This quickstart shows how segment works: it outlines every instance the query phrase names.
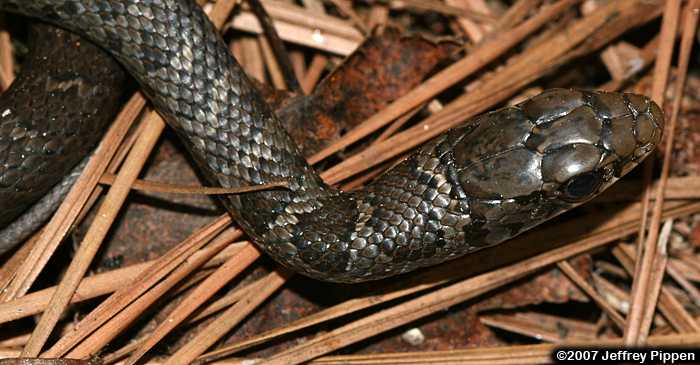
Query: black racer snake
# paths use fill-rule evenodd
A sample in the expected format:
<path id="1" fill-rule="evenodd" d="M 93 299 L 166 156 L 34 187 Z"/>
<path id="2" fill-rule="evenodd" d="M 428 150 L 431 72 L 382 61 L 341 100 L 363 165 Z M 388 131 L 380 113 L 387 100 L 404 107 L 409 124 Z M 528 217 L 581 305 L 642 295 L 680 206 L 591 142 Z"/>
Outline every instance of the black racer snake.
<path id="1" fill-rule="evenodd" d="M 158 111 L 182 139 L 206 177 L 219 186 L 232 187 L 287 180 L 291 189 L 226 196 L 222 202 L 252 239 L 279 263 L 307 276 L 327 281 L 354 282 L 378 279 L 446 261 L 483 248 L 498 244 L 594 197 L 635 166 L 654 149 L 661 137 L 664 117 L 658 107 L 644 96 L 558 89 L 551 90 L 522 103 L 473 118 L 464 127 L 453 129 L 425 144 L 415 153 L 361 191 L 344 193 L 324 184 L 314 170 L 307 164 L 277 118 L 238 65 L 200 7 L 192 0 L 0 0 L 1 9 L 42 19 L 85 36 L 109 52 L 135 77 Z"/>

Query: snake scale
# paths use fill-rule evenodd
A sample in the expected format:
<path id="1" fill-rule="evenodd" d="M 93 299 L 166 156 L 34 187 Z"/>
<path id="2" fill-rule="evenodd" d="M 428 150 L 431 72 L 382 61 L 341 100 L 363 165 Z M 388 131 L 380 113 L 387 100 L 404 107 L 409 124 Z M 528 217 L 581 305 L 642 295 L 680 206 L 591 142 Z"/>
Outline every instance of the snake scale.
<path id="1" fill-rule="evenodd" d="M 74 34 L 46 24 L 34 23 L 29 28 L 30 48 L 18 77 L 0 99 L 0 213 L 0 249 L 0 253 L 7 251 L 34 231 L 50 216 L 82 170 L 82 164 L 78 164 L 95 146 L 118 110 L 125 88 L 126 73 L 112 57 L 105 57 L 104 51 Z"/>
<path id="2" fill-rule="evenodd" d="M 242 227 L 262 249 L 280 263 L 304 275 L 326 281 L 355 282 L 378 279 L 446 261 L 483 248 L 498 244 L 594 197 L 637 164 L 654 149 L 661 137 L 664 119 L 659 108 L 647 98 L 638 95 L 554 89 L 521 103 L 473 118 L 465 126 L 448 131 L 422 146 L 419 150 L 360 191 L 342 192 L 324 184 L 314 170 L 307 164 L 272 111 L 238 65 L 200 7 L 192 0 L 0 0 L 1 9 L 45 20 L 85 36 L 112 54 L 135 78 L 160 114 L 182 139 L 204 175 L 218 186 L 233 187 L 288 180 L 290 189 L 227 196 L 221 200 Z"/>

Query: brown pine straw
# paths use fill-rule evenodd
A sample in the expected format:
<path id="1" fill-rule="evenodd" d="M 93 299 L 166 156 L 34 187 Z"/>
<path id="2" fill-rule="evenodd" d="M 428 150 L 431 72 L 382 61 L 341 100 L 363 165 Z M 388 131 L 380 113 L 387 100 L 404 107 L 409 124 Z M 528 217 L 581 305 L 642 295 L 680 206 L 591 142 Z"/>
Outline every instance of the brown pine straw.
<path id="1" fill-rule="evenodd" d="M 560 344 L 540 344 L 487 348 L 480 348 L 459 350 L 396 353 L 361 355 L 330 356 L 318 359 L 309 363 L 316 365 L 381 365 L 392 364 L 399 365 L 404 364 L 408 365 L 429 364 L 489 364 L 493 365 L 508 364 L 520 365 L 549 363 L 553 361 L 551 353 L 562 345 Z M 700 346 L 700 334 L 671 334 L 673 335 L 653 336 L 649 337 L 648 345 L 660 347 L 666 346 L 695 347 Z M 576 347 L 598 347 L 603 346 L 616 347 L 623 346 L 622 339 L 597 339 L 592 341 L 577 341 L 566 344 Z M 242 364 L 238 360 L 219 364 Z"/>
<path id="2" fill-rule="evenodd" d="M 66 356 L 71 357 L 78 357 L 87 358 L 89 354 L 95 352 L 95 348 L 102 348 L 117 335 L 123 331 L 133 320 L 138 319 L 139 315 L 155 301 L 163 298 L 166 293 L 170 294 L 172 290 L 172 284 L 176 283 L 189 273 L 183 271 L 191 268 L 184 268 L 184 270 L 179 269 L 170 276 L 166 277 L 168 282 L 161 284 L 145 294 L 89 337 Z M 224 298 L 227 306 L 240 300 L 240 298 L 249 293 L 246 289 Z M 148 342 L 151 337 L 147 337 L 145 340 L 137 341 L 130 344 L 128 352 L 124 352 L 120 358 L 137 349 L 144 344 Z M 206 307 L 207 315 L 219 310 L 224 303 L 216 303 L 219 308 L 215 308 L 211 306 Z M 210 272 L 200 274 L 200 279 L 204 279 L 210 276 Z M 239 253 L 248 246 L 240 246 L 237 253 Z M 180 282 L 177 292 L 184 290 Z M 187 323 L 194 322 L 199 316 L 187 321 Z M 199 263 L 193 263 L 189 265 L 201 264 Z M 239 255 L 236 260 L 241 258 Z"/>
<path id="3" fill-rule="evenodd" d="M 234 8 L 240 1 L 238 0 L 217 0 L 214 4 L 213 8 L 209 14 L 210 19 L 216 28 L 221 28 L 227 19 L 230 15 Z"/>
<path id="4" fill-rule="evenodd" d="M 685 309 L 678 299 L 672 293 L 673 287 L 666 284 L 662 286 L 658 304 L 659 311 L 669 322 L 671 326 L 677 331 L 681 333 L 700 332 L 700 327 L 695 319 Z M 622 245 L 613 249 L 613 254 L 623 266 L 627 270 L 631 273 L 634 263 L 634 252 L 631 246 L 627 245 Z"/>
<path id="5" fill-rule="evenodd" d="M 377 334 L 389 330 L 457 304 L 522 277 L 529 273 L 572 256 L 580 254 L 619 237 L 623 234 L 629 234 L 636 231 L 636 219 L 626 224 L 618 224 L 609 229 L 599 237 L 584 238 L 575 245 L 568 245 L 499 269 L 464 280 L 373 314 L 316 337 L 302 344 L 268 358 L 265 364 L 296 364 L 301 363 Z M 690 211 L 700 208 L 700 203 L 695 203 L 688 206 Z M 612 218 L 605 226 L 616 223 Z M 672 210 L 677 213 L 682 210 L 687 213 L 685 209 Z"/>
<path id="6" fill-rule="evenodd" d="M 661 29 L 659 33 L 659 46 L 655 49 L 656 54 L 651 94 L 651 98 L 660 106 L 663 106 L 665 101 L 664 94 L 667 88 L 676 36 L 682 0 L 666 0 L 662 21 Z"/>
<path id="7" fill-rule="evenodd" d="M 610 263 L 606 261 L 599 261 L 595 263 L 596 270 L 592 274 L 595 279 L 595 274 L 605 274 L 609 275 L 614 278 L 623 279 L 630 279 L 631 276 L 622 268 L 614 264 Z"/>
<path id="8" fill-rule="evenodd" d="M 510 6 L 505 14 L 496 21 L 495 28 L 498 31 L 503 31 L 511 28 L 525 19 L 529 13 L 533 11 L 539 4 L 539 0 L 518 0 Z"/>
<path id="9" fill-rule="evenodd" d="M 311 164 L 316 163 L 339 151 L 373 132 L 412 109 L 428 101 L 440 93 L 478 70 L 506 52 L 536 30 L 566 10 L 578 3 L 581 0 L 564 0 L 546 7 L 519 26 L 483 42 L 474 49 L 464 58 L 454 63 L 419 85 L 353 129 L 331 144 L 308 159 Z"/>
<path id="10" fill-rule="evenodd" d="M 669 322 L 674 329 L 681 333 L 685 333 L 698 332 L 698 325 L 691 315 L 686 311 L 680 303 L 671 293 L 666 287 L 662 287 L 659 297 L 658 308 L 660 312 Z M 636 253 L 628 245 L 620 245 L 612 249 L 613 254 L 622 265 L 628 273 L 632 274 L 634 269 Z"/>
<path id="11" fill-rule="evenodd" d="M 673 223 L 673 219 L 667 219 L 659 233 L 655 257 L 651 267 L 650 283 L 653 285 L 650 291 L 656 295 L 655 299 L 659 300 L 659 293 L 662 288 L 663 280 L 668 260 L 668 243 Z M 647 310 L 644 317 L 644 321 L 641 328 L 645 328 L 647 335 L 643 337 L 646 340 L 651 327 L 652 320 L 656 310 Z M 687 313 L 673 295 L 669 295 L 673 302 L 679 303 L 674 313 L 682 312 Z M 688 313 L 688 318 L 687 322 L 693 327 L 694 331 L 700 330 L 700 328 Z M 652 299 L 651 303 L 657 302 Z"/>
<path id="12" fill-rule="evenodd" d="M 261 296 L 264 298 L 266 296 Z M 218 3 L 217 2 L 217 4 L 218 4 Z"/>
<path id="13" fill-rule="evenodd" d="M 469 117 L 485 110 L 512 95 L 521 88 L 552 69 L 578 56 L 588 53 L 635 24 L 641 24 L 658 16 L 659 12 L 648 1 L 610 2 L 574 23 L 564 31 L 558 32 L 545 42 L 541 42 L 514 58 L 495 74 L 483 77 L 479 87 L 467 92 L 444 107 L 441 111 L 412 127 L 378 144 L 368 147 L 321 174 L 326 181 L 335 183 L 410 149 L 461 123 Z M 423 83 L 407 95 L 413 94 L 418 90 L 422 90 L 427 86 Z M 559 2 L 543 10 L 540 15 L 549 9 L 563 3 Z M 383 110 L 394 110 L 396 102 Z M 381 112 L 369 119 L 372 120 L 385 112 Z M 499 48 L 502 44 L 494 44 L 493 48 Z M 326 155 L 323 150 L 316 157 Z M 456 69 L 454 77 L 462 71 Z M 417 103 L 411 103 L 408 107 L 414 107 Z M 420 95 L 416 95 L 417 100 L 422 100 Z M 467 56 L 463 61 L 471 59 Z"/>
<path id="14" fill-rule="evenodd" d="M 231 42 L 230 47 L 229 47 L 234 55 L 246 72 L 249 75 L 254 79 L 261 82 L 265 81 L 265 64 L 262 60 L 262 51 L 259 43 L 256 37 L 250 36 L 251 37 L 245 36 Z"/>
<path id="15" fill-rule="evenodd" d="M 609 46 L 602 50 L 600 54 L 601 60 L 604 64 L 612 81 L 617 81 L 629 78 L 629 73 L 635 73 L 646 66 L 649 62 L 643 59 L 641 49 L 625 41 L 622 41 Z M 630 64 L 634 64 L 633 68 Z M 657 38 L 655 37 L 652 42 Z"/>
<path id="16" fill-rule="evenodd" d="M 296 78 L 301 82 L 301 81 L 306 73 L 306 65 L 305 56 L 303 52 L 299 50 L 291 50 L 290 53 L 290 59 L 294 72 Z M 301 92 L 304 94 L 308 94 L 308 92 L 305 92 L 302 88 Z"/>
<path id="17" fill-rule="evenodd" d="M 486 325 L 537 339 L 545 342 L 558 343 L 592 340 L 597 339 L 597 325 L 589 322 L 534 312 L 519 312 L 512 314 L 486 314 L 479 317 L 480 322 Z"/>
<path id="18" fill-rule="evenodd" d="M 201 310 L 197 311 L 197 314 L 187 319 L 186 324 L 192 324 L 198 321 L 222 310 L 240 301 L 244 301 L 249 306 L 252 302 L 246 299 L 247 296 L 251 296 L 257 291 L 259 291 L 267 285 L 273 284 L 279 278 L 279 274 L 271 273 L 262 278 L 249 283 L 238 288 L 231 293 L 209 304 Z M 150 332 L 140 338 L 132 341 L 123 347 L 107 356 L 102 357 L 104 365 L 114 363 L 128 355 L 146 341 L 150 334 Z M 252 299 L 258 300 L 256 297 Z"/>
<path id="19" fill-rule="evenodd" d="M 80 281 L 85 274 L 113 222 L 116 217 L 130 190 L 130 186 L 139 174 L 152 150 L 165 127 L 165 123 L 156 112 L 151 112 L 144 121 L 146 128 L 137 141 L 127 157 L 114 183 L 110 188 L 98 210 L 94 220 L 90 226 L 46 310 L 43 314 L 22 354 L 25 357 L 34 357 L 38 355 L 70 301 Z"/>
<path id="20" fill-rule="evenodd" d="M 670 259 L 667 265 L 666 270 L 669 276 L 684 290 L 690 298 L 696 305 L 700 305 L 700 291 L 689 280 L 677 262 L 671 262 Z"/>
<path id="21" fill-rule="evenodd" d="M 135 351 L 134 351 L 126 362 L 126 364 L 134 364 L 149 350 L 214 294 L 248 266 L 260 256 L 259 251 L 252 245 L 248 244 L 243 247 L 240 252 L 225 263 L 189 294 L 171 313 L 170 317 L 158 326 L 158 327 L 146 341 Z M 75 356 L 85 356 L 95 352 L 101 347 L 86 349 L 90 352 L 80 354 L 76 353 Z"/>
<path id="22" fill-rule="evenodd" d="M 2 341 L 0 341 L 0 348 L 13 348 L 11 347 L 19 348 L 27 343 L 31 334 L 20 334 L 13 337 L 7 337 Z M 72 323 L 66 323 L 59 331 L 58 335 L 62 335 L 72 330 Z"/>
<path id="23" fill-rule="evenodd" d="M 135 179 L 164 127 L 164 123 L 157 113 L 153 112 L 146 117 L 144 130 L 130 152 L 119 175 L 104 200 L 78 251 L 56 291 L 23 352 L 23 356 L 31 357 L 38 355 L 61 315 L 72 298 L 77 287 L 97 251 L 120 207 L 130 190 L 129 186 Z M 88 193 L 82 196 L 89 196 L 97 177 L 105 170 L 103 168 L 98 174 L 88 175 L 83 173 L 83 177 L 88 176 L 93 183 L 89 190 L 78 181 L 72 189 L 71 193 L 77 191 Z M 85 171 L 90 171 L 91 166 L 99 162 L 103 162 L 101 166 L 105 166 L 109 160 L 93 158 Z M 35 265 L 34 278 L 45 262 L 37 266 L 31 255 L 25 263 Z M 61 220 L 66 215 L 60 210 L 69 205 L 64 202 L 52 221 Z M 135 96 L 129 105 L 136 106 L 143 105 L 144 101 L 141 96 Z M 109 131 L 113 130 L 119 126 L 123 128 L 117 130 L 123 132 L 120 137 L 119 142 L 128 128 L 123 127 L 124 123 L 119 124 L 115 123 Z M 43 246 L 37 244 L 32 252 L 39 252 Z M 63 226 L 63 235 L 70 226 L 69 222 Z M 101 152 L 99 146 L 95 153 L 98 157 Z M 53 250 L 58 245 L 60 238 L 54 243 Z M 79 209 L 74 209 L 74 217 L 79 213 Z M 20 291 L 15 289 L 9 297 Z M 45 233 L 42 237 L 53 236 Z M 119 143 L 112 143 L 113 147 Z M 110 140 L 106 138 L 103 143 Z"/>
<path id="24" fill-rule="evenodd" d="M 697 264 L 692 261 L 697 259 L 694 255 L 689 255 L 678 258 L 670 258 L 668 263 L 672 266 L 676 267 L 680 270 L 680 274 L 689 280 L 693 282 L 700 282 L 700 272 L 697 267 Z"/>
<path id="25" fill-rule="evenodd" d="M 536 345 L 521 345 L 491 348 L 478 348 L 458 350 L 410 352 L 375 354 L 327 356 L 308 362 L 313 365 L 380 365 L 463 364 L 491 364 L 495 365 L 508 364 L 516 365 L 539 364 L 552 362 L 551 353 L 562 346 L 561 344 L 538 344 Z M 675 346 L 681 348 L 691 348 L 700 346 L 700 334 L 671 334 L 650 336 L 648 342 L 650 346 L 659 347 Z M 623 345 L 621 339 L 601 339 L 593 341 L 577 341 L 567 344 L 575 347 L 619 347 Z M 230 359 L 218 361 L 214 364 L 221 365 L 245 365 L 263 363 L 264 359 L 248 359 Z M 0 357 L 16 357 L 19 352 L 15 350 L 0 350 Z M 163 362 L 155 361 L 148 361 L 146 365 L 159 365 Z"/>
<path id="26" fill-rule="evenodd" d="M 319 53 L 314 56 L 310 65 L 304 77 L 301 81 L 302 87 L 306 94 L 310 94 L 320 79 L 323 72 L 325 68 L 328 63 L 328 58 L 324 55 Z"/>
<path id="27" fill-rule="evenodd" d="M 71 303 L 76 303 L 114 292 L 123 287 L 125 282 L 130 282 L 144 276 L 148 268 L 157 261 L 153 260 L 89 276 L 82 280 L 73 297 Z M 26 317 L 43 312 L 56 289 L 56 286 L 33 292 L 8 302 L 0 304 L 0 324 Z M 241 242 L 227 246 L 201 268 L 208 268 L 219 265 L 233 255 L 245 242 Z M 194 253 L 190 260 L 197 260 L 200 255 L 211 256 L 212 247 L 206 247 Z"/>
<path id="28" fill-rule="evenodd" d="M 341 14 L 348 17 L 353 26 L 365 36 L 369 35 L 370 30 L 365 23 L 355 11 L 352 7 L 352 3 L 349 3 L 342 0 L 329 0 L 338 10 Z"/>
<path id="29" fill-rule="evenodd" d="M 663 110 L 665 103 L 664 93 L 667 88 L 668 79 L 678 25 L 678 21 L 681 4 L 681 0 L 671 0 L 666 2 L 662 22 L 661 30 L 659 36 L 661 46 L 658 49 L 658 54 L 656 58 L 652 84 L 651 97 Z M 641 267 L 642 257 L 645 240 L 647 221 L 649 214 L 649 201 L 652 195 L 652 191 L 649 185 L 652 179 L 654 163 L 653 159 L 647 159 L 644 163 L 644 185 L 647 189 L 645 191 L 643 200 L 644 204 L 641 213 L 640 227 L 637 238 L 638 244 L 638 250 L 637 252 L 639 265 L 635 269 L 634 277 L 638 277 Z M 657 48 L 653 50 L 657 53 Z"/>
<path id="30" fill-rule="evenodd" d="M 258 290 L 263 285 L 268 285 L 274 281 L 273 276 L 277 275 L 268 274 L 269 275 L 242 286 L 234 291 L 210 303 L 205 307 L 197 311 L 196 314 L 187 320 L 187 324 L 193 323 L 208 317 L 225 309 L 237 302 L 243 300 L 247 300 L 246 297 L 254 295 L 256 290 Z"/>
<path id="31" fill-rule="evenodd" d="M 0 269 L 0 298 L 1 298 L 6 289 L 15 276 L 15 275 L 33 249 L 33 247 L 43 232 L 41 228 L 39 231 L 25 241 L 10 258 L 5 261 Z M 3 299 L 0 299 L 0 303 L 2 303 Z"/>
<path id="32" fill-rule="evenodd" d="M 392 122 L 380 135 L 373 143 L 374 144 L 381 142 L 387 139 L 391 136 L 395 134 L 398 130 L 422 109 L 427 103 L 424 103 L 414 108 Z"/>
<path id="33" fill-rule="evenodd" d="M 681 4 L 681 0 L 671 0 L 666 2 L 659 36 L 661 46 L 652 50 L 659 53 L 656 57 L 651 94 L 651 97 L 659 106 L 663 110 L 665 103 L 664 93 L 667 88 L 668 79 L 678 25 L 678 21 Z M 643 164 L 643 185 L 645 188 L 643 200 L 643 206 L 641 212 L 640 226 L 637 239 L 637 265 L 633 277 L 638 277 L 641 269 L 642 257 L 645 242 L 647 222 L 649 216 L 650 200 L 652 196 L 651 183 L 654 164 L 654 159 L 647 159 Z"/>
<path id="34" fill-rule="evenodd" d="M 15 59 L 10 36 L 9 32 L 3 29 L 0 29 L 0 91 L 4 91 L 10 86 L 14 79 L 14 71 Z M 0 25 L 4 28 L 6 24 L 4 16 L 0 16 Z"/>
<path id="35" fill-rule="evenodd" d="M 131 285 L 123 287 L 105 300 L 82 320 L 76 324 L 75 330 L 58 340 L 54 346 L 42 355 L 52 357 L 62 356 L 70 350 L 80 341 L 86 337 L 136 299 L 159 282 L 167 275 L 181 265 L 186 260 L 190 260 L 194 253 L 218 235 L 226 235 L 231 241 L 243 234 L 237 230 L 221 233 L 232 222 L 228 214 L 224 214 L 213 222 L 197 231 L 158 259 L 144 271 L 140 278 Z"/>
<path id="36" fill-rule="evenodd" d="M 652 214 L 648 237 L 645 242 L 639 269 L 634 271 L 638 275 L 633 283 L 631 309 L 627 319 L 627 323 L 624 338 L 627 345 L 640 345 L 644 344 L 650 328 L 655 306 L 650 304 L 656 303 L 660 283 L 663 278 L 663 270 L 660 272 L 652 270 L 655 266 L 665 262 L 661 253 L 657 253 L 657 242 L 661 220 L 661 214 L 664 190 L 669 173 L 673 149 L 674 136 L 685 84 L 690 53 L 698 20 L 698 9 L 700 1 L 692 0 L 686 9 L 682 35 L 678 69 L 678 75 L 675 85 L 675 98 L 673 102 L 672 113 L 667 129 L 663 163 L 658 185 L 655 193 L 656 201 Z"/>
<path id="37" fill-rule="evenodd" d="M 681 200 L 696 199 L 700 198 L 700 177 L 696 176 L 686 176 L 678 177 L 674 176 L 667 179 L 666 186 L 664 190 L 664 200 Z M 639 181 L 631 180 L 622 180 L 614 185 L 599 198 L 599 201 L 636 201 L 640 196 L 643 191 Z M 652 189 L 658 188 L 658 181 L 650 185 Z M 652 195 L 651 200 L 656 199 Z"/>
<path id="38" fill-rule="evenodd" d="M 312 12 L 298 6 L 279 1 L 262 1 L 273 21 L 274 26 L 283 41 L 293 43 L 344 56 L 349 54 L 356 49 L 364 37 L 350 22 L 337 17 Z M 253 13 L 247 10 L 243 10 L 234 16 L 229 24 L 235 29 L 256 34 L 262 33 L 262 29 L 257 19 Z"/>
<path id="39" fill-rule="evenodd" d="M 596 217 L 595 213 L 574 222 L 543 230 L 535 236 L 517 238 L 513 241 L 557 242 L 566 243 L 565 237 L 572 239 L 572 232 L 581 231 L 579 238 L 566 246 L 549 252 L 458 283 L 452 293 L 454 301 L 446 302 L 444 294 L 427 294 L 416 303 L 405 302 L 396 307 L 371 315 L 367 321 L 362 320 L 350 324 L 326 335 L 321 335 L 300 347 L 292 349 L 293 353 L 280 360 L 295 363 L 309 360 L 307 351 L 315 351 L 315 343 L 325 353 L 341 348 L 353 342 L 361 340 L 403 324 L 438 311 L 458 302 L 457 296 L 464 295 L 463 301 L 482 291 L 503 285 L 528 273 L 560 260 L 559 256 L 571 257 L 623 237 L 635 231 L 638 219 L 639 204 L 634 204 L 613 216 L 603 224 L 590 227 L 581 227 L 580 222 L 585 222 Z M 200 360 L 210 361 L 268 341 L 279 336 L 319 323 L 344 316 L 351 313 L 445 284 L 445 276 L 454 279 L 465 275 L 463 267 L 474 264 L 467 258 L 444 264 L 427 273 L 428 277 L 418 283 L 404 283 L 406 287 L 401 287 L 381 294 L 350 300 L 294 322 L 284 327 L 263 333 L 248 340 L 226 346 L 204 355 Z M 700 203 L 666 203 L 668 216 L 678 216 L 700 211 Z M 414 310 L 425 310 L 419 314 L 413 313 Z"/>
<path id="40" fill-rule="evenodd" d="M 2 351 L 1 349 L 10 348 L 18 348 L 24 345 L 29 338 L 30 334 L 23 334 L 21 335 L 17 335 L 13 337 L 9 337 L 0 341 L 0 347 L 0 351 Z"/>
<path id="41" fill-rule="evenodd" d="M 392 1 L 391 4 L 397 7 L 398 3 L 404 6 L 421 10 L 427 10 L 437 12 L 446 15 L 451 15 L 459 17 L 465 17 L 480 22 L 487 22 L 491 23 L 496 21 L 492 15 L 482 12 L 455 6 L 447 5 L 436 0 L 401 0 L 397 1 Z"/>
<path id="42" fill-rule="evenodd" d="M 265 65 L 269 75 L 271 76 L 272 84 L 276 89 L 281 90 L 288 89 L 278 62 L 274 56 L 270 45 L 267 39 L 262 35 L 257 35 L 257 42 L 261 49 L 264 62 L 261 63 Z"/>
<path id="43" fill-rule="evenodd" d="M 316 52 L 313 56 L 305 74 L 299 78 L 304 94 L 310 94 L 320 79 L 323 72 L 328 62 L 328 57 L 322 53 Z M 323 4 L 320 0 L 307 0 L 302 3 L 311 12 L 315 14 L 324 15 L 326 14 Z M 374 28 L 370 25 L 370 29 Z"/>
<path id="44" fill-rule="evenodd" d="M 302 7 L 291 4 L 287 2 L 276 0 L 263 0 L 262 3 L 268 11 L 270 16 L 274 19 L 276 24 L 277 20 L 288 23 L 293 24 L 312 30 L 319 30 L 324 36 L 335 35 L 358 43 L 364 41 L 364 35 L 359 31 L 355 27 L 350 21 L 326 14 L 321 14 L 312 12 Z M 281 37 L 284 34 L 278 29 Z"/>
<path id="45" fill-rule="evenodd" d="M 487 33 L 493 30 L 493 21 L 490 21 L 489 24 L 481 24 L 473 20 L 466 17 L 456 17 L 453 21 L 463 32 L 472 43 L 479 43 Z M 465 10 L 474 10 L 483 13 L 488 16 L 493 20 L 491 9 L 481 0 L 468 2 L 469 3 L 459 0 L 445 0 L 445 3 L 450 6 Z M 503 14 L 501 18 L 507 16 L 507 14 Z M 510 7 L 507 11 L 510 12 Z"/>
<path id="46" fill-rule="evenodd" d="M 360 176 L 341 185 L 340 188 L 343 191 L 350 191 L 361 188 L 363 185 L 385 172 L 392 167 L 396 165 L 397 161 L 401 161 L 405 155 L 400 157 L 386 162 L 378 166 L 364 172 Z"/>
<path id="47" fill-rule="evenodd" d="M 222 313 L 196 336 L 165 361 L 165 364 L 173 365 L 180 364 L 184 365 L 189 364 L 213 345 L 222 337 L 227 333 L 284 284 L 290 274 L 280 270 L 271 273 L 257 284 L 253 292 L 256 293 L 249 300 L 239 301 L 228 309 Z"/>
<path id="48" fill-rule="evenodd" d="M 291 43 L 343 56 L 349 55 L 357 48 L 361 41 L 361 37 L 356 37 L 348 38 L 331 33 L 322 32 L 318 29 L 276 20 L 274 21 L 275 29 L 279 32 L 281 40 Z M 240 12 L 230 23 L 234 29 L 255 34 L 261 34 L 262 30 L 254 15 L 249 12 Z"/>
<path id="49" fill-rule="evenodd" d="M 629 312 L 629 294 L 626 290 L 619 287 L 618 285 L 614 284 L 599 273 L 593 272 L 591 275 L 596 288 L 617 311 L 625 314 Z M 633 265 L 634 259 L 629 259 L 629 263 Z M 627 255 L 623 258 L 627 259 Z M 625 270 L 615 266 L 621 270 Z"/>
<path id="50" fill-rule="evenodd" d="M 6 80 L 13 78 L 12 77 L 7 75 L 5 70 L 1 68 L 0 69 L 0 91 L 2 91 L 7 90 L 10 86 L 11 84 L 12 83 Z M 2 33 L 0 33 L 1 37 Z"/>
<path id="51" fill-rule="evenodd" d="M 266 65 L 273 80 L 273 85 L 276 89 L 287 90 L 294 93 L 301 93 L 302 91 L 296 74 L 291 62 L 290 54 L 275 29 L 268 12 L 259 0 L 249 0 L 245 3 L 251 8 L 263 30 L 263 34 L 257 37 L 261 46 Z"/>
<path id="52" fill-rule="evenodd" d="M 36 243 L 41 238 L 44 233 L 44 229 L 41 229 L 31 237 L 27 241 L 10 259 L 3 267 L 2 277 L 0 279 L 0 285 L 4 288 L 10 285 L 19 267 L 24 264 L 28 254 L 33 250 Z M 118 167 L 123 161 L 138 135 L 143 131 L 144 124 L 140 123 L 135 127 L 135 132 L 128 135 L 119 146 L 108 165 L 107 170 L 109 173 L 116 171 Z M 73 219 L 69 230 L 72 230 L 74 226 L 81 222 L 96 202 L 103 190 L 101 186 L 96 186 L 82 207 L 77 217 Z M 45 252 L 45 255 L 50 256 L 53 252 Z M 31 285 L 28 279 L 26 285 Z M 133 110 L 134 114 L 139 110 Z M 36 272 L 40 271 L 37 267 Z M 137 115 L 133 114 L 133 118 Z M 10 300 L 9 296 L 6 300 Z"/>
<path id="53" fill-rule="evenodd" d="M 590 297 L 611 320 L 619 329 L 623 329 L 625 321 L 623 317 L 589 284 L 576 270 L 568 261 L 564 260 L 557 263 L 557 267 L 574 283 Z"/>
<path id="54" fill-rule="evenodd" d="M 646 43 L 641 51 L 637 61 L 641 63 L 636 72 L 624 76 L 624 78 L 610 80 L 597 88 L 604 91 L 618 91 L 633 77 L 637 75 L 648 66 L 651 62 L 655 60 L 659 46 L 659 37 L 657 34 L 653 39 Z M 652 98 L 652 100 L 656 100 Z"/>
<path id="55" fill-rule="evenodd" d="M 384 25 L 388 23 L 389 15 L 389 11 L 388 7 L 384 4 L 380 3 L 373 3 L 369 12 L 368 17 L 368 25 L 370 29 L 374 29 L 375 27 Z"/>
<path id="56" fill-rule="evenodd" d="M 211 258 L 217 252 L 229 245 L 238 234 L 236 230 L 228 229 L 207 247 L 211 249 L 209 255 L 201 255 L 197 258 L 189 258 L 175 269 L 167 276 L 103 325 L 93 334 L 68 353 L 66 357 L 75 358 L 87 358 L 106 345 L 141 315 L 143 311 L 165 295 L 172 292 L 176 285 L 181 286 L 184 279 Z M 198 290 L 204 290 L 205 283 L 219 276 L 218 271 L 233 262 L 241 260 L 238 266 L 244 266 L 246 251 L 250 245 L 241 245 L 233 254 L 219 269 L 208 275 L 204 279 Z"/>

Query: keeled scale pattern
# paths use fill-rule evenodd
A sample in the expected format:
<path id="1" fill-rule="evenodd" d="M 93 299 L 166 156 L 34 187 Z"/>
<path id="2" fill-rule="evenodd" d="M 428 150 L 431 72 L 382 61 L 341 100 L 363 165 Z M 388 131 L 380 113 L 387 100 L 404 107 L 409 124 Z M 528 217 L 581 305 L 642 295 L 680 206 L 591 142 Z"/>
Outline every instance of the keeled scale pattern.
<path id="1" fill-rule="evenodd" d="M 22 72 L 0 99 L 0 228 L 15 219 L 56 184 L 93 149 L 116 114 L 125 84 L 126 74 L 114 60 L 104 56 L 103 51 L 88 43 L 81 44 L 78 36 L 51 26 L 36 24 L 31 29 L 32 47 L 24 67 L 35 72 Z"/>
<path id="2" fill-rule="evenodd" d="M 474 224 L 468 195 L 461 188 L 454 168 L 464 161 L 456 161 L 452 149 L 457 143 L 469 136 L 472 127 L 453 130 L 426 145 L 418 153 L 382 177 L 363 192 L 341 193 L 326 187 L 300 156 L 284 129 L 230 55 L 225 45 L 194 1 L 184 0 L 129 0 L 123 1 L 91 0 L 2 0 L 2 7 L 55 22 L 87 36 L 111 51 L 138 80 L 164 118 L 183 138 L 200 166 L 212 180 L 223 186 L 236 186 L 284 180 L 290 181 L 291 191 L 260 192 L 229 198 L 224 202 L 238 221 L 262 248 L 279 262 L 297 271 L 322 280 L 351 282 L 381 278 L 450 259 L 481 247 L 481 238 L 468 236 Z M 488 118 L 498 118 L 499 114 L 491 113 Z"/>

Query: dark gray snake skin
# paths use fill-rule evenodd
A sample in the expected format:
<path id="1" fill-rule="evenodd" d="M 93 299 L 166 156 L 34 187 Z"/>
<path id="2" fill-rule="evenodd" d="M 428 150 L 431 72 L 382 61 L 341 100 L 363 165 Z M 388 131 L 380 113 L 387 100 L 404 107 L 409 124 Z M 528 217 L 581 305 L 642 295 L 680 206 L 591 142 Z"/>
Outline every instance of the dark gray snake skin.
<path id="1" fill-rule="evenodd" d="M 126 74 L 116 61 L 104 55 L 103 51 L 74 34 L 46 24 L 33 24 L 30 28 L 31 48 L 21 72 L 8 90 L 0 97 L 0 228 L 0 253 L 5 252 L 32 232 L 49 217 L 82 169 L 75 167 L 95 146 L 118 110 L 125 88 Z M 40 199 L 28 212 L 28 206 Z"/>
<path id="2" fill-rule="evenodd" d="M 291 190 L 270 191 L 226 197 L 223 202 L 245 230 L 272 258 L 300 273 L 325 281 L 354 282 L 377 279 L 439 263 L 501 242 L 535 226 L 595 196 L 642 160 L 661 139 L 663 118 L 660 109 L 648 99 L 638 95 L 562 90 L 551 90 L 520 104 L 476 117 L 464 127 L 447 132 L 423 146 L 419 151 L 368 186 L 364 191 L 345 193 L 329 188 L 303 160 L 281 124 L 250 83 L 201 9 L 191 0 L 0 0 L 1 8 L 50 21 L 84 35 L 111 52 L 137 80 L 168 124 L 178 132 L 204 173 L 216 184 L 229 187 L 288 180 Z"/>

